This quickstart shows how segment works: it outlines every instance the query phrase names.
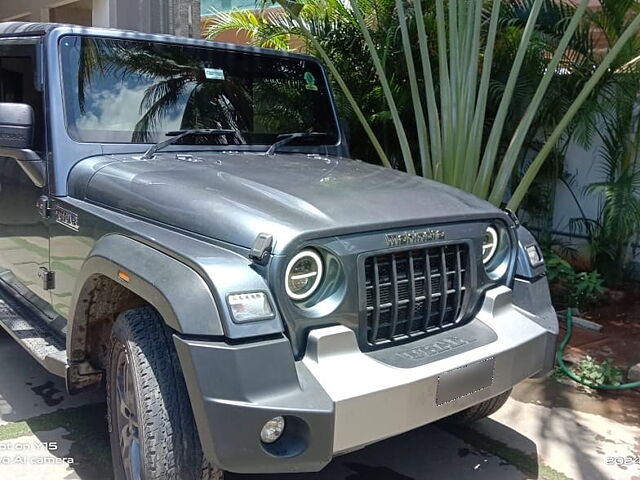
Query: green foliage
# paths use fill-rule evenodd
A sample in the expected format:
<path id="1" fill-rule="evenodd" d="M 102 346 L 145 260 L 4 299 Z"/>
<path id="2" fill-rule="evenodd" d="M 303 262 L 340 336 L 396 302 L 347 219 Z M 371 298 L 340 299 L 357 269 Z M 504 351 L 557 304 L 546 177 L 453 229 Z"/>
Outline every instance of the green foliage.
<path id="1" fill-rule="evenodd" d="M 601 84 L 609 82 L 632 44 L 640 25 L 640 17 L 634 9 L 635 1 L 625 0 L 617 8 L 612 0 L 602 0 L 606 7 L 627 12 L 621 30 L 604 56 L 595 56 L 590 33 L 591 14 L 586 14 L 587 0 L 576 2 L 548 0 L 494 0 L 483 2 L 460 0 L 436 0 L 432 2 L 393 0 L 303 0 L 297 2 L 278 0 L 284 11 L 258 13 L 230 12 L 208 30 L 211 38 L 226 30 L 240 30 L 258 45 L 286 48 L 301 43 L 305 49 L 323 58 L 340 90 L 339 103 L 350 119 L 353 154 L 371 159 L 371 145 L 383 164 L 413 172 L 468 190 L 499 205 L 513 192 L 508 207 L 517 209 L 548 157 L 555 155 L 557 142 L 573 134 L 588 142 L 595 129 L 590 115 L 597 110 L 592 101 Z M 368 146 L 359 140 L 369 138 Z M 534 157 L 523 155 L 532 150 Z"/>
<path id="2" fill-rule="evenodd" d="M 612 44 L 606 55 L 585 84 L 583 88 L 569 108 L 567 112 L 546 141 L 542 149 L 528 167 L 526 173 L 513 193 L 508 205 L 511 208 L 517 208 L 533 182 L 538 172 L 573 119 L 580 111 L 601 81 L 611 74 L 612 69 L 617 72 L 620 68 L 617 63 L 622 52 L 628 50 L 630 41 L 637 39 L 637 33 L 640 26 L 640 17 L 637 8 L 625 11 L 632 19 L 619 36 Z"/>
<path id="3" fill-rule="evenodd" d="M 261 11 L 244 11 L 216 12 L 205 28 L 205 36 L 213 38 L 226 31 L 234 31 L 246 36 L 253 45 L 290 51 L 294 47 L 322 58 L 330 72 L 332 80 L 337 84 L 336 95 L 339 108 L 350 130 L 350 147 L 354 156 L 372 161 L 379 159 L 383 165 L 397 167 L 400 157 L 398 139 L 388 133 L 394 129 L 390 113 L 382 98 L 381 86 L 377 80 L 375 69 L 353 12 L 339 0 L 305 0 L 304 4 L 300 3 L 292 6 L 298 14 L 297 22 L 286 12 L 276 9 L 265 9 Z M 385 52 L 383 60 L 384 68 L 388 71 L 399 64 L 395 62 L 398 37 L 398 26 L 394 18 L 394 0 L 377 0 L 361 2 L 361 10 L 369 23 L 377 27 L 371 30 L 372 40 Z M 407 111 L 407 104 L 399 97 L 398 108 L 401 113 Z M 397 94 L 403 90 L 393 82 L 391 87 Z M 398 72 L 393 78 L 406 78 L 406 73 Z"/>
<path id="4" fill-rule="evenodd" d="M 571 293 L 571 303 L 579 307 L 586 307 L 597 303 L 602 300 L 604 293 L 604 287 L 602 277 L 598 271 L 593 271 L 591 272 L 580 272 L 576 274 L 575 278 L 571 279 L 573 286 L 573 290 Z"/>
<path id="5" fill-rule="evenodd" d="M 567 261 L 554 251 L 544 253 L 545 263 L 547 271 L 547 275 L 549 283 L 554 286 L 567 279 L 571 279 L 575 277 L 576 273 L 572 266 Z"/>
<path id="6" fill-rule="evenodd" d="M 616 385 L 621 385 L 623 378 L 623 374 L 621 369 L 614 365 L 612 359 L 608 358 L 602 362 L 599 362 L 587 355 L 579 361 L 576 367 L 576 372 L 579 377 L 584 380 L 599 384 Z"/>
<path id="7" fill-rule="evenodd" d="M 553 301 L 557 307 L 570 307 L 585 308 L 601 302 L 604 296 L 604 287 L 602 277 L 598 271 L 586 272 L 577 272 L 571 264 L 556 251 L 557 247 L 553 248 L 549 244 L 541 243 L 542 247 Z"/>
<path id="8" fill-rule="evenodd" d="M 598 214 L 595 219 L 581 218 L 573 219 L 571 225 L 573 229 L 587 234 L 591 240 L 593 264 L 604 273 L 608 285 L 615 286 L 622 282 L 627 250 L 627 245 L 640 230 L 640 113 L 637 108 L 640 92 L 640 37 L 635 36 L 625 47 L 616 60 L 616 74 L 609 77 L 600 88 L 600 94 L 595 102 L 599 115 L 595 120 L 597 133 L 603 145 L 600 151 L 600 171 L 602 180 L 589 184 L 584 193 L 597 198 L 600 203 Z M 638 13 L 640 5 L 636 0 L 601 0 L 603 9 L 590 13 L 590 21 L 602 31 L 606 42 L 615 43 L 630 23 L 629 12 Z"/>
<path id="9" fill-rule="evenodd" d="M 603 180 L 589 185 L 585 192 L 596 196 L 600 201 L 597 219 L 578 218 L 572 219 L 571 225 L 574 230 L 586 232 L 591 240 L 593 264 L 605 273 L 608 284 L 615 286 L 622 282 L 627 250 L 627 245 L 640 230 L 640 162 L 638 161 L 639 137 L 630 142 L 628 139 L 630 130 L 625 128 L 612 131 L 613 126 L 608 123 L 599 134 L 603 137 L 604 146 L 601 155 L 601 161 Z M 635 157 L 631 163 L 626 159 L 630 154 Z M 621 116 L 612 121 L 619 125 Z"/>

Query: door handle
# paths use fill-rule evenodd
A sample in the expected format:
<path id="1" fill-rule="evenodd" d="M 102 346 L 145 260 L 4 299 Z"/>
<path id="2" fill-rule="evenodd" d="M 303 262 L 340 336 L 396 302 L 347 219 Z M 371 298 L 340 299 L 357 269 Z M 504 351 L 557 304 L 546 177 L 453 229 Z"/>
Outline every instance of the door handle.
<path id="1" fill-rule="evenodd" d="M 36 207 L 43 218 L 48 218 L 50 215 L 51 211 L 50 206 L 50 202 L 47 196 L 45 195 L 41 195 L 43 196 L 39 197 L 36 203 Z"/>

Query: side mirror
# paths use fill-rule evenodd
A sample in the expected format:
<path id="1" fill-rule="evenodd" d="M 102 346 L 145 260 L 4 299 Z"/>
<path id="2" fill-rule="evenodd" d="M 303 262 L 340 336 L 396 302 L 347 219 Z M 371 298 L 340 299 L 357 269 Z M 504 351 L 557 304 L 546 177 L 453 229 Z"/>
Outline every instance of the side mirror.
<path id="1" fill-rule="evenodd" d="M 31 149 L 33 145 L 34 110 L 30 105 L 17 103 L 0 103 L 0 148 L 25 149 Z"/>
<path id="2" fill-rule="evenodd" d="M 0 103 L 0 156 L 14 158 L 36 186 L 41 187 L 45 185 L 46 173 L 46 165 L 39 155 L 32 150 L 34 143 L 34 111 L 30 105 L 18 103 Z"/>

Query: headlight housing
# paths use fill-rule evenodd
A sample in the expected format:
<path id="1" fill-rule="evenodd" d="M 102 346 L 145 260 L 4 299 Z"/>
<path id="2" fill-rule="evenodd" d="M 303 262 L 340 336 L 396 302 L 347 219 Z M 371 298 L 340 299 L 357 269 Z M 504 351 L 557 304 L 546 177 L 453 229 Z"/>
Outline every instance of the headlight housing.
<path id="1" fill-rule="evenodd" d="M 494 280 L 498 280 L 505 276 L 509 268 L 509 264 L 511 256 L 511 242 L 507 228 L 495 224 L 486 227 L 482 248 L 482 260 L 486 272 L 489 277 Z"/>
<path id="2" fill-rule="evenodd" d="M 486 228 L 482 248 L 482 258 L 483 264 L 487 265 L 493 258 L 498 248 L 499 243 L 499 239 L 498 232 L 494 226 L 491 225 Z"/>
<path id="3" fill-rule="evenodd" d="M 298 301 L 303 300 L 311 296 L 318 288 L 321 282 L 323 274 L 323 262 L 321 257 L 315 250 L 309 249 L 305 249 L 294 256 L 290 261 L 287 266 L 285 274 L 285 286 L 287 294 L 292 300 Z"/>

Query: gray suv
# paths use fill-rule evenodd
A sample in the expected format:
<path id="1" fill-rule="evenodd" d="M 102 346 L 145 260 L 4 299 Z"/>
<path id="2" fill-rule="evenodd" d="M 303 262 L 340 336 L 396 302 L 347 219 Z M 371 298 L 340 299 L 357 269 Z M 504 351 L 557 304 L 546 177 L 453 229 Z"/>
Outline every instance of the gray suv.
<path id="1" fill-rule="evenodd" d="M 171 479 L 222 478 L 223 472 L 299 472 L 320 470 L 336 456 L 446 417 L 468 422 L 489 415 L 505 402 L 514 383 L 547 373 L 552 367 L 558 326 L 538 245 L 514 215 L 448 186 L 348 158 L 349 152 L 325 72 L 316 59 L 307 56 L 183 38 L 63 25 L 0 23 L 0 324 L 49 371 L 64 378 L 70 393 L 92 386 L 105 386 L 114 471 L 117 478 Z"/>

